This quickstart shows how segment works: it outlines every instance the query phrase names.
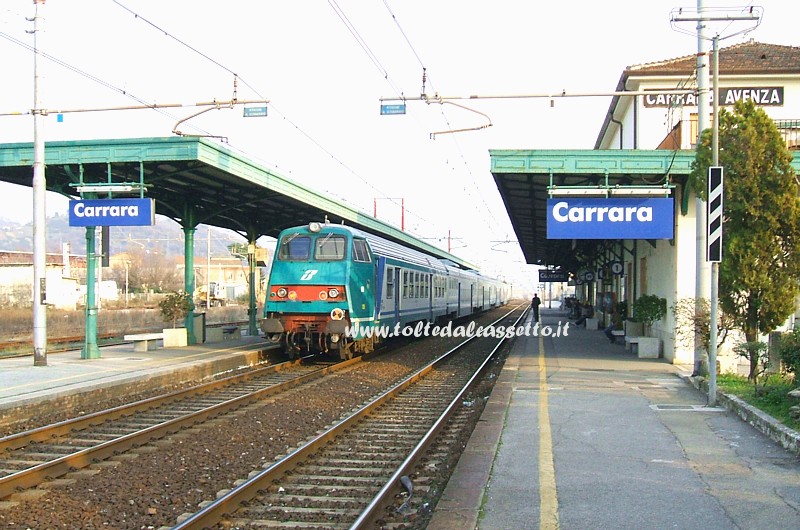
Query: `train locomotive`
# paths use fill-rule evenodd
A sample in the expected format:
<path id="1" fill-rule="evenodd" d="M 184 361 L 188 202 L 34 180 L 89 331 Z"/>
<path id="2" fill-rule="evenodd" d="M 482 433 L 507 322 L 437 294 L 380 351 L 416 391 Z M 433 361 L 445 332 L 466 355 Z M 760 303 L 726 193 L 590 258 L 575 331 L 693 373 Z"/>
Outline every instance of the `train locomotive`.
<path id="1" fill-rule="evenodd" d="M 461 268 L 456 264 L 348 226 L 313 222 L 305 226 L 289 228 L 280 233 L 269 277 L 261 329 L 269 340 L 280 344 L 290 359 L 305 353 L 336 353 L 343 359 L 370 352 L 383 337 L 371 331 L 385 327 L 397 329 L 420 322 L 440 323 L 506 304 L 511 294 L 511 287 L 504 282 L 485 277 L 474 271 Z"/>

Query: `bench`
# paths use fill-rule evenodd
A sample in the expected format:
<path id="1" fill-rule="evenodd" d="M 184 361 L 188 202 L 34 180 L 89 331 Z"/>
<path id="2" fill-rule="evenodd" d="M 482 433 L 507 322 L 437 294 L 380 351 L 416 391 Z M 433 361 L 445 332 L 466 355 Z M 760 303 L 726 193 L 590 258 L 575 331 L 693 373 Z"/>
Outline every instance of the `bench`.
<path id="1" fill-rule="evenodd" d="M 616 330 L 611 330 L 612 335 L 616 337 L 624 337 L 625 335 L 625 331 L 623 330 L 618 330 L 614 329 Z"/>
<path id="2" fill-rule="evenodd" d="M 158 349 L 158 340 L 163 340 L 163 333 L 146 333 L 142 334 L 124 335 L 123 339 L 127 341 L 133 341 L 134 345 L 134 351 L 139 352 L 144 352 Z"/>
<path id="3" fill-rule="evenodd" d="M 239 326 L 223 326 L 222 329 L 223 333 L 223 337 L 225 340 L 240 339 L 241 335 Z"/>

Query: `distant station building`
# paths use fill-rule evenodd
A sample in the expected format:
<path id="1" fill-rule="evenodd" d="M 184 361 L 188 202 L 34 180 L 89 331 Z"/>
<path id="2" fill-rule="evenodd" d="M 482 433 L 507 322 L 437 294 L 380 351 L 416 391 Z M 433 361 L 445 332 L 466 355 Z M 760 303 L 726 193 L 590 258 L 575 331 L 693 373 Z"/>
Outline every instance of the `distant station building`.
<path id="1" fill-rule="evenodd" d="M 651 95 L 613 96 L 593 150 L 491 150 L 493 174 L 528 262 L 554 269 L 563 269 L 571 272 L 579 300 L 588 300 L 598 309 L 599 325 L 609 320 L 610 306 L 620 301 L 631 303 L 642 294 L 653 294 L 666 299 L 668 309 L 679 299 L 695 298 L 697 251 L 695 195 L 686 183 L 698 138 L 698 110 L 696 94 L 655 94 L 659 91 L 697 88 L 695 54 L 628 67 L 622 73 L 615 91 L 655 92 Z M 579 232 L 573 240 L 552 240 L 547 238 L 545 210 L 554 185 L 606 187 L 606 199 L 615 196 L 611 188 L 644 186 L 656 187 L 668 184 L 674 207 L 674 231 L 672 239 L 630 239 L 595 241 L 582 240 Z M 800 47 L 749 42 L 719 49 L 719 105 L 727 108 L 740 99 L 752 100 L 772 117 L 790 149 L 800 149 Z M 676 322 L 671 310 L 665 317 L 653 325 L 650 335 L 660 339 L 660 355 L 675 364 L 693 364 L 695 346 L 676 342 Z M 737 371 L 739 359 L 722 351 L 719 360 L 723 371 Z M 793 166 L 798 170 L 800 162 L 796 156 Z"/>

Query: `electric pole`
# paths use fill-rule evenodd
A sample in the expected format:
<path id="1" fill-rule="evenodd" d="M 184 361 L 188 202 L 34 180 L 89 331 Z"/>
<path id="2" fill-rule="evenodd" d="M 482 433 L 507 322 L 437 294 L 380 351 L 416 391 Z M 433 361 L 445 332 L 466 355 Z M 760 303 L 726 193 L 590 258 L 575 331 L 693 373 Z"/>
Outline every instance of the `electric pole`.
<path id="1" fill-rule="evenodd" d="M 42 108 L 40 97 L 40 80 L 38 48 L 42 31 L 41 13 L 46 0 L 34 0 L 35 12 L 33 20 L 34 59 L 34 99 L 32 112 L 34 120 L 34 155 L 32 187 L 33 191 L 33 332 L 34 366 L 47 366 L 47 328 L 46 301 L 46 208 L 45 203 L 46 189 L 45 166 L 45 148 L 42 127 L 42 115 L 46 113 Z"/>

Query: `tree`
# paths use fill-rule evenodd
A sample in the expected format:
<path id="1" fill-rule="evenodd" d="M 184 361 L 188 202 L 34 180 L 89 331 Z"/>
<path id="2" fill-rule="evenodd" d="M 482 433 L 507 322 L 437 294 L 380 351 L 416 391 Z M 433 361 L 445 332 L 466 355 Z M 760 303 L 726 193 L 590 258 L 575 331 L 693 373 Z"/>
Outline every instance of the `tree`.
<path id="1" fill-rule="evenodd" d="M 159 302 L 161 314 L 165 321 L 172 321 L 172 327 L 177 328 L 177 321 L 185 318 L 193 308 L 193 304 L 191 294 L 182 291 L 168 294 L 164 299 Z"/>
<path id="2" fill-rule="evenodd" d="M 738 101 L 731 112 L 722 108 L 719 121 L 719 161 L 725 172 L 723 226 L 723 251 L 719 274 L 719 297 L 721 310 L 729 315 L 743 332 L 747 343 L 757 342 L 759 334 L 768 333 L 784 322 L 793 311 L 800 287 L 800 203 L 798 199 L 798 183 L 791 165 L 792 156 L 773 121 L 751 101 Z M 707 171 L 712 161 L 710 129 L 702 134 L 692 172 L 692 184 L 699 196 L 705 198 Z M 758 365 L 751 360 L 749 379 L 756 380 Z"/>

